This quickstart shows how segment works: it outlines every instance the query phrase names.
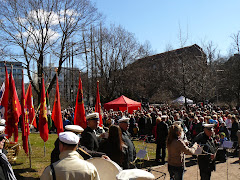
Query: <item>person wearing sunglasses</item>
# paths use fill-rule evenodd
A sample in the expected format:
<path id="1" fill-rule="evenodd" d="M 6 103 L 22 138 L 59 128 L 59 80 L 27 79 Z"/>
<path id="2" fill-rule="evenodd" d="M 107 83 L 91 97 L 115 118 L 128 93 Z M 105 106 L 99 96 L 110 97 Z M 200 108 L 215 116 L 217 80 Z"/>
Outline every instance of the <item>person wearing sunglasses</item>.
<path id="1" fill-rule="evenodd" d="M 4 179 L 13 180 L 17 180 L 15 176 L 12 168 L 6 156 L 7 152 L 4 148 L 4 146 L 6 139 L 5 128 L 4 126 L 0 126 L 0 180 L 6 180 Z"/>

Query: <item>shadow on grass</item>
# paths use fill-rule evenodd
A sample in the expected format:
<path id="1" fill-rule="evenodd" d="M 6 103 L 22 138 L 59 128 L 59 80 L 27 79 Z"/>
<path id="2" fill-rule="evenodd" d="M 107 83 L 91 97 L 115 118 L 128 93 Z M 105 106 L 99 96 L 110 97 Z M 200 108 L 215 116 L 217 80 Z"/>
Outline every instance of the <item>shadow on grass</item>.
<path id="1" fill-rule="evenodd" d="M 14 173 L 17 179 L 18 180 L 39 180 L 40 178 L 29 177 L 25 177 L 20 174 L 24 173 L 33 172 L 38 172 L 34 169 L 30 168 L 26 168 L 24 169 L 14 169 Z"/>

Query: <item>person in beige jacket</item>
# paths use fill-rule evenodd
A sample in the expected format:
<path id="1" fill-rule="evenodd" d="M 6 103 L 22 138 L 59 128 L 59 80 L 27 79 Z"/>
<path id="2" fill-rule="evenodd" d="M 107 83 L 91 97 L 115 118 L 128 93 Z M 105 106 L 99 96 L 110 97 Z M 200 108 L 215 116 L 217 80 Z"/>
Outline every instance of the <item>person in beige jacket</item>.
<path id="1" fill-rule="evenodd" d="M 168 160 L 168 170 L 170 175 L 170 179 L 178 180 L 182 180 L 183 179 L 184 165 L 184 154 L 186 154 L 190 155 L 194 154 L 198 146 L 198 144 L 196 143 L 190 148 L 187 146 L 181 137 L 183 130 L 180 125 L 174 124 L 169 129 L 169 131 L 167 139 Z"/>
<path id="2" fill-rule="evenodd" d="M 77 151 L 76 152 L 78 141 L 79 143 L 79 138 L 75 133 L 71 132 L 61 132 L 63 133 L 59 133 L 59 138 L 60 160 L 52 164 L 45 169 L 40 178 L 40 180 L 73 180 L 77 179 L 86 180 L 100 180 L 97 170 L 95 166 L 88 162 L 84 160 L 83 159 Z"/>

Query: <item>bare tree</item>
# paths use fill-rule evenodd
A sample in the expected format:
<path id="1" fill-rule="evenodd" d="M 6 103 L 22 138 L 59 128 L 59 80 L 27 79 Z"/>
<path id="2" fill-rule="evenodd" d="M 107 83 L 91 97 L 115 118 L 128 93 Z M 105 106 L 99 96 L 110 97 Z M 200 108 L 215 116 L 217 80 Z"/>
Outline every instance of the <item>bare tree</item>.
<path id="1" fill-rule="evenodd" d="M 41 85 L 41 79 L 43 71 L 43 65 L 50 53 L 52 57 L 58 64 L 58 75 L 61 71 L 61 69 L 64 62 L 70 55 L 69 50 L 73 50 L 75 56 L 82 52 L 82 43 L 76 39 L 80 39 L 82 30 L 99 19 L 100 15 L 97 13 L 97 9 L 93 6 L 89 0 L 7 0 L 3 1 L 0 1 L 0 20 L 1 18 L 0 27 L 1 37 L 5 43 L 16 50 L 10 52 L 12 56 L 19 60 L 20 59 L 26 63 L 24 63 L 28 76 L 35 91 L 40 95 Z M 37 66 L 37 71 L 38 83 L 33 82 L 33 77 L 31 73 L 31 68 L 30 64 L 34 61 Z M 50 91 L 55 81 L 56 77 L 55 75 L 50 81 L 49 90 Z"/>
<path id="2" fill-rule="evenodd" d="M 240 54 L 240 31 L 236 32 L 238 33 L 232 35 L 231 38 L 232 38 L 234 42 L 233 43 L 233 48 L 238 52 L 236 53 Z"/>

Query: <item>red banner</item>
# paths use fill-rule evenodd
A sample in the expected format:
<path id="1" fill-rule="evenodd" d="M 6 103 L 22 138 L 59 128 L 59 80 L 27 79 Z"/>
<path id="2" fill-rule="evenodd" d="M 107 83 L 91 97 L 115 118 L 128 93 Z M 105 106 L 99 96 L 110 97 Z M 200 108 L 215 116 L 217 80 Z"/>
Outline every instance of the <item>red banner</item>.
<path id="1" fill-rule="evenodd" d="M 83 95 L 82 82 L 80 74 L 79 77 L 79 82 L 78 91 L 76 99 L 75 109 L 74 118 L 74 124 L 77 125 L 78 125 L 85 129 L 87 126 L 85 114 L 84 103 L 83 99 Z"/>
<path id="2" fill-rule="evenodd" d="M 98 112 L 99 114 L 99 126 L 102 127 L 103 125 L 101 111 L 101 104 L 100 100 L 99 87 L 99 81 L 97 81 L 97 90 L 96 101 L 95 108 L 95 112 Z"/>
<path id="3" fill-rule="evenodd" d="M 44 78 L 42 76 L 42 81 L 41 98 L 40 106 L 39 121 L 39 126 L 40 136 L 43 140 L 45 143 L 48 139 L 48 130 L 49 132 L 48 128 L 47 113 L 46 101 L 45 92 Z"/>
<path id="4" fill-rule="evenodd" d="M 59 134 L 59 133 L 64 131 L 63 126 L 62 116 L 61 109 L 60 98 L 59 89 L 58 78 L 56 75 L 56 91 L 54 103 L 52 113 L 52 117 L 51 115 L 53 122 L 54 120 L 54 124 L 57 129 L 57 133 Z"/>

